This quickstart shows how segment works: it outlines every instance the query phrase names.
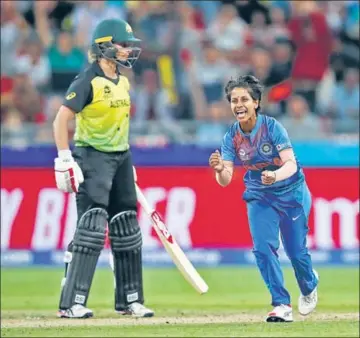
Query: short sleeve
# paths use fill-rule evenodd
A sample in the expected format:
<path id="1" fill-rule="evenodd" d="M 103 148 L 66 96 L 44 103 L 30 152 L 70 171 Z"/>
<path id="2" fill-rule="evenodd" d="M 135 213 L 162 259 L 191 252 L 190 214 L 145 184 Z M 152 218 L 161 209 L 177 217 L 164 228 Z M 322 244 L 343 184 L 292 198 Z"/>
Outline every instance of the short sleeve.
<path id="1" fill-rule="evenodd" d="M 82 111 L 84 107 L 92 101 L 93 92 L 91 82 L 83 74 L 79 74 L 74 80 L 69 87 L 66 93 L 64 98 L 63 105 L 71 109 L 76 113 Z"/>
<path id="2" fill-rule="evenodd" d="M 275 120 L 271 135 L 270 135 L 272 143 L 273 143 L 277 150 L 279 152 L 283 150 L 288 148 L 292 148 L 292 145 L 287 132 L 285 128 L 284 128 L 282 124 Z"/>
<path id="3" fill-rule="evenodd" d="M 221 148 L 221 152 L 222 158 L 224 161 L 229 161 L 234 162 L 236 157 L 236 154 L 235 149 L 233 144 L 233 140 L 231 136 L 230 132 L 227 132 L 224 137 L 223 140 Z"/>

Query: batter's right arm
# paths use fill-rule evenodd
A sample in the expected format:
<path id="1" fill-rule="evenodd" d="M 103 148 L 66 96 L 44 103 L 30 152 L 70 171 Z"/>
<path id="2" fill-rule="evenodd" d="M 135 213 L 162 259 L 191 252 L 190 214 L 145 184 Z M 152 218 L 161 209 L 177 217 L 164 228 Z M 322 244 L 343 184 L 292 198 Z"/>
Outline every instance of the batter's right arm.
<path id="1" fill-rule="evenodd" d="M 69 150 L 68 128 L 68 124 L 70 120 L 74 119 L 75 115 L 75 113 L 69 108 L 63 105 L 62 105 L 59 110 L 53 123 L 53 127 L 54 137 L 57 148 L 59 152 L 65 150 Z"/>
<path id="2" fill-rule="evenodd" d="M 68 122 L 75 117 L 75 113 L 71 109 L 63 105 L 62 105 L 59 110 L 53 124 L 55 141 L 58 151 L 58 156 L 55 160 L 55 176 L 57 187 L 62 191 L 71 193 L 74 192 L 78 192 L 79 185 L 84 181 L 83 174 L 78 164 L 74 161 L 70 148 L 69 150 L 68 129 Z"/>
<path id="3" fill-rule="evenodd" d="M 69 150 L 68 129 L 68 124 L 70 120 L 74 119 L 76 114 L 81 112 L 85 106 L 91 102 L 93 97 L 92 87 L 90 81 L 89 75 L 85 73 L 80 73 L 74 80 L 69 87 L 65 95 L 63 103 L 59 110 L 53 123 L 54 136 L 56 144 L 58 151 Z"/>

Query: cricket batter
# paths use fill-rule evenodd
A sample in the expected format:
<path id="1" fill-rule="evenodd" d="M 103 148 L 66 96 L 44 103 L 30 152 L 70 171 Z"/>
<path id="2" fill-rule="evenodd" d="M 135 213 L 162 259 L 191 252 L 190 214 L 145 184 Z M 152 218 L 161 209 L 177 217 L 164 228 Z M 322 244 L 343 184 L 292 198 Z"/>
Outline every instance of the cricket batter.
<path id="1" fill-rule="evenodd" d="M 277 253 L 279 246 L 279 231 L 287 255 L 291 261 L 301 293 L 298 306 L 300 314 L 307 315 L 315 309 L 317 302 L 317 296 L 318 274 L 313 270 L 311 258 L 306 245 L 306 237 L 308 230 L 308 221 L 311 204 L 311 196 L 305 180 L 303 171 L 295 156 L 287 133 L 283 126 L 273 118 L 259 114 L 262 91 L 262 87 L 256 77 L 247 75 L 228 82 L 225 89 L 226 95 L 236 120 L 224 137 L 221 149 L 221 155 L 218 150 L 211 154 L 209 161 L 210 166 L 215 170 L 216 180 L 222 186 L 227 186 L 231 181 L 233 174 L 235 157 L 239 159 L 241 165 L 247 169 L 244 179 L 246 188 L 243 197 L 247 204 L 248 217 L 253 243 L 253 250 L 257 265 L 271 295 L 273 309 L 266 318 L 266 322 L 292 322 L 293 318 L 290 296 L 284 285 L 284 280 Z"/>
<path id="2" fill-rule="evenodd" d="M 95 29 L 89 54 L 90 66 L 76 77 L 70 86 L 54 121 L 54 136 L 59 155 L 55 160 L 55 173 L 57 188 L 65 192 L 76 193 L 76 199 L 78 218 L 76 231 L 66 253 L 65 275 L 60 300 L 58 316 L 64 318 L 87 318 L 93 316 L 93 312 L 86 307 L 90 289 L 98 259 L 105 242 L 105 233 L 108 225 L 110 243 L 114 259 L 115 299 L 115 310 L 120 313 L 140 317 L 151 317 L 155 313 L 144 306 L 142 271 L 142 237 L 137 218 L 137 202 L 131 153 L 129 149 L 129 131 L 130 109 L 129 80 L 119 72 L 119 66 L 131 68 L 141 54 L 140 40 L 135 38 L 129 24 L 121 20 L 104 20 Z M 75 147 L 72 153 L 69 148 L 68 133 L 68 121 L 76 118 L 76 128 L 74 138 Z"/>

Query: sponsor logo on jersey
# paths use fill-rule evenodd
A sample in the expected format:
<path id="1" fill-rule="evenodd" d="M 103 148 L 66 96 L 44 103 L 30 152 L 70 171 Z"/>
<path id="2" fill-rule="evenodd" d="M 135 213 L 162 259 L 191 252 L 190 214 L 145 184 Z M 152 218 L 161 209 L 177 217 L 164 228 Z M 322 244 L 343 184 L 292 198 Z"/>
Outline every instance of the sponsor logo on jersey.
<path id="1" fill-rule="evenodd" d="M 74 92 L 72 92 L 66 96 L 66 100 L 70 100 L 76 97 L 76 93 Z"/>
<path id="2" fill-rule="evenodd" d="M 245 161 L 249 160 L 249 156 L 244 149 L 240 148 L 239 152 L 238 152 L 240 160 Z"/>

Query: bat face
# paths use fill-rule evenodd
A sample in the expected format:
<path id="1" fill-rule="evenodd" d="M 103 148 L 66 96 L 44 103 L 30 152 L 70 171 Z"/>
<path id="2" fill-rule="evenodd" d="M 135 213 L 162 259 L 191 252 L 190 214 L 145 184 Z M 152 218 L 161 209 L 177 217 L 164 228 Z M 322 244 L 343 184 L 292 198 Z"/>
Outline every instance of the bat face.
<path id="1" fill-rule="evenodd" d="M 174 243 L 172 235 L 171 235 L 163 221 L 161 216 L 157 211 L 153 211 L 151 215 L 151 217 L 154 223 L 167 241 L 172 244 Z"/>

